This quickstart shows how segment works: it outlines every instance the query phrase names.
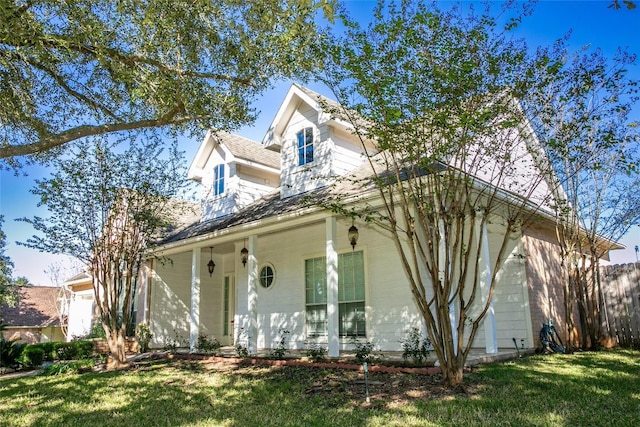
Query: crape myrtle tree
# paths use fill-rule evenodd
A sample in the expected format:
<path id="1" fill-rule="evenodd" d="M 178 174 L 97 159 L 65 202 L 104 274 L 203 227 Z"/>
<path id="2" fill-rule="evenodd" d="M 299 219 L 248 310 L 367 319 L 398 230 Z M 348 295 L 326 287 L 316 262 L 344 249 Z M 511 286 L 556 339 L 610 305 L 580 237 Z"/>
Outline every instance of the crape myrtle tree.
<path id="1" fill-rule="evenodd" d="M 74 1 L 52 0 L 0 0 L 0 7 L 0 113 L 0 158 L 15 164 L 18 156 L 45 152 L 83 137 L 121 131 L 167 126 L 200 134 L 203 128 L 233 129 L 252 121 L 255 115 L 249 105 L 274 79 L 299 75 L 317 65 L 318 58 L 308 53 L 308 48 L 317 38 L 322 14 L 331 22 L 335 0 L 260 0 L 248 2 L 233 0 L 153 0 L 86 0 Z"/>
<path id="2" fill-rule="evenodd" d="M 169 151 L 159 148 L 167 143 L 152 134 L 147 138 L 137 137 L 127 149 L 120 149 L 116 142 L 110 142 L 104 137 L 94 137 L 89 148 L 86 144 L 72 144 L 68 154 L 53 161 L 54 171 L 51 177 L 38 181 L 33 191 L 50 212 L 50 216 L 46 218 L 37 217 L 23 220 L 33 225 L 40 235 L 34 236 L 22 244 L 29 247 L 52 253 L 72 255 L 82 261 L 93 276 L 93 287 L 99 313 L 111 353 L 111 368 L 126 364 L 125 351 L 126 328 L 129 323 L 138 274 L 147 246 L 189 206 L 173 199 L 184 187 L 184 165 L 182 154 L 175 150 L 175 143 Z"/>
<path id="3" fill-rule="evenodd" d="M 608 59 L 598 50 L 581 52 L 568 58 L 561 72 L 562 78 L 554 81 L 545 92 L 539 92 L 530 100 L 541 107 L 539 116 L 539 136 L 545 143 L 549 157 L 564 186 L 564 196 L 556 200 L 558 238 L 562 247 L 563 265 L 566 276 L 564 292 L 567 333 L 569 347 L 576 342 L 584 349 L 598 347 L 605 331 L 602 330 L 604 304 L 600 278 L 600 260 L 610 248 L 610 242 L 619 240 L 633 225 L 640 223 L 640 195 L 637 190 L 640 183 L 637 122 L 633 117 L 632 107 L 638 100 L 639 82 L 629 76 L 628 70 L 636 61 L 636 57 L 621 50 L 614 59 Z M 579 318 L 577 324 L 574 316 L 576 304 Z"/>
<path id="4" fill-rule="evenodd" d="M 538 78 L 540 70 L 558 69 L 560 59 L 546 51 L 530 54 L 523 42 L 510 37 L 508 29 L 517 24 L 519 14 L 504 28 L 488 8 L 478 12 L 454 8 L 444 11 L 423 2 L 403 1 L 378 4 L 373 21 L 366 29 L 350 22 L 344 36 L 327 44 L 330 61 L 321 79 L 332 89 L 341 107 L 324 106 L 336 117 L 351 123 L 365 150 L 371 176 L 368 180 L 361 175 L 345 185 L 374 188 L 375 198 L 352 197 L 336 199 L 326 205 L 334 211 L 361 218 L 385 230 L 392 239 L 419 312 L 447 383 L 454 385 L 463 382 L 463 368 L 474 341 L 489 311 L 499 272 L 510 262 L 520 262 L 518 247 L 524 228 L 542 208 L 549 210 L 557 183 L 526 116 L 536 111 L 527 111 L 519 101 L 534 91 L 543 90 L 547 82 Z"/>

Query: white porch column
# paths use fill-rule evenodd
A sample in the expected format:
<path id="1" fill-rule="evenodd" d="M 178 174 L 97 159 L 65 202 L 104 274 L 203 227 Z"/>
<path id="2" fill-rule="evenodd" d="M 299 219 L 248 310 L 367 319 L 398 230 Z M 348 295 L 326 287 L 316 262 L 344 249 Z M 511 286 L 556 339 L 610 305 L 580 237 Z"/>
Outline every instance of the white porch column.
<path id="1" fill-rule="evenodd" d="M 153 259 L 149 259 L 143 264 L 141 282 L 143 284 L 143 288 L 140 292 L 141 294 L 140 298 L 142 301 L 142 316 L 138 315 L 138 317 L 142 319 L 141 321 L 145 323 L 149 326 L 150 324 L 150 309 L 149 305 L 150 299 L 151 286 L 153 274 Z M 140 307 L 138 309 L 140 312 Z"/>
<path id="2" fill-rule="evenodd" d="M 339 321 L 338 298 L 338 259 L 336 237 L 337 232 L 336 217 L 331 217 L 326 219 L 326 269 L 327 291 L 327 317 L 328 339 L 328 357 L 338 357 L 340 352 L 339 343 Z"/>
<path id="3" fill-rule="evenodd" d="M 482 222 L 480 218 L 476 217 L 475 224 L 476 232 L 479 237 L 478 245 L 481 245 L 480 258 L 478 261 L 480 269 L 480 286 L 481 290 L 482 304 L 486 304 L 489 297 L 489 292 L 491 285 L 491 276 L 492 278 L 489 244 L 486 222 Z M 498 353 L 495 313 L 492 299 L 489 303 L 488 310 L 483 321 L 485 338 L 485 349 L 486 353 Z"/>
<path id="4" fill-rule="evenodd" d="M 200 273 L 201 261 L 201 248 L 195 248 L 192 252 L 191 288 L 190 326 L 190 351 L 193 352 L 196 350 L 196 346 L 199 333 L 199 326 L 200 320 L 199 316 L 200 300 L 200 291 L 201 277 Z"/>
<path id="5" fill-rule="evenodd" d="M 257 236 L 253 235 L 248 238 L 248 261 L 247 265 L 248 271 L 248 290 L 247 294 L 248 314 L 247 349 L 250 354 L 257 354 L 257 336 L 258 332 L 257 311 L 257 306 L 258 272 L 258 263 L 256 255 L 257 245 Z"/>

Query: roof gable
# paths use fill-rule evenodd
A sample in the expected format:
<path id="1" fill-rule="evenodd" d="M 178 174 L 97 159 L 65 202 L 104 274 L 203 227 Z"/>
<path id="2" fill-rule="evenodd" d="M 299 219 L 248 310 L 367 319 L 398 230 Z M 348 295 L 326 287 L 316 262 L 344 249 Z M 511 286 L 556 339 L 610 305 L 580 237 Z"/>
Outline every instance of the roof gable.
<path id="1" fill-rule="evenodd" d="M 340 105 L 332 100 L 320 94 L 309 89 L 296 84 L 292 84 L 277 112 L 262 141 L 262 145 L 269 150 L 279 151 L 282 145 L 282 137 L 291 118 L 295 111 L 300 109 L 300 104 L 302 103 L 307 105 L 316 111 L 318 115 L 318 124 L 332 120 L 346 128 L 350 127 L 347 123 L 337 120 L 323 110 L 323 103 L 336 108 Z"/>
<path id="2" fill-rule="evenodd" d="M 188 172 L 188 178 L 198 181 L 202 179 L 204 169 L 211 156 L 216 149 L 222 150 L 227 164 L 234 162 L 241 163 L 260 168 L 266 168 L 275 171 L 279 170 L 280 166 L 280 159 L 279 154 L 265 149 L 261 144 L 244 137 L 223 131 L 218 131 L 209 129 L 194 158 Z"/>

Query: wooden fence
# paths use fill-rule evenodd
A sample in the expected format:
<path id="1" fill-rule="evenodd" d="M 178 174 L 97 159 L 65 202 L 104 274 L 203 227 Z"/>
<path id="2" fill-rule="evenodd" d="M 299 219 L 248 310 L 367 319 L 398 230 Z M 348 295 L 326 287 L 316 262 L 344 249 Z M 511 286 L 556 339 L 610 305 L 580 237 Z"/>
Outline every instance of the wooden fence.
<path id="1" fill-rule="evenodd" d="M 640 263 L 632 263 L 601 267 L 601 280 L 605 310 L 603 322 L 604 333 L 611 337 L 616 338 L 619 345 L 632 348 L 640 348 Z"/>

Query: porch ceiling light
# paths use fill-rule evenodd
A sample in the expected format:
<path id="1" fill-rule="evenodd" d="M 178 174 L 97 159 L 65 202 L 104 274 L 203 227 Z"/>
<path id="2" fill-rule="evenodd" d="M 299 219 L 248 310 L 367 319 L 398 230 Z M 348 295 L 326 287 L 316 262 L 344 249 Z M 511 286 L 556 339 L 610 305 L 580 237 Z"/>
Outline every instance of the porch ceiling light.
<path id="1" fill-rule="evenodd" d="M 359 235 L 359 233 L 357 228 L 352 222 L 352 226 L 348 229 L 348 238 L 353 250 L 355 250 L 355 246 L 356 246 Z"/>
<path id="2" fill-rule="evenodd" d="M 210 247 L 210 260 L 207 265 L 210 276 L 211 278 L 215 268 L 215 264 L 212 258 L 212 251 L 213 247 Z"/>
<path id="3" fill-rule="evenodd" d="M 243 265 L 243 267 L 246 267 L 246 264 L 248 260 L 248 250 L 244 244 L 243 243 L 243 248 L 240 252 L 241 257 L 241 261 Z"/>

